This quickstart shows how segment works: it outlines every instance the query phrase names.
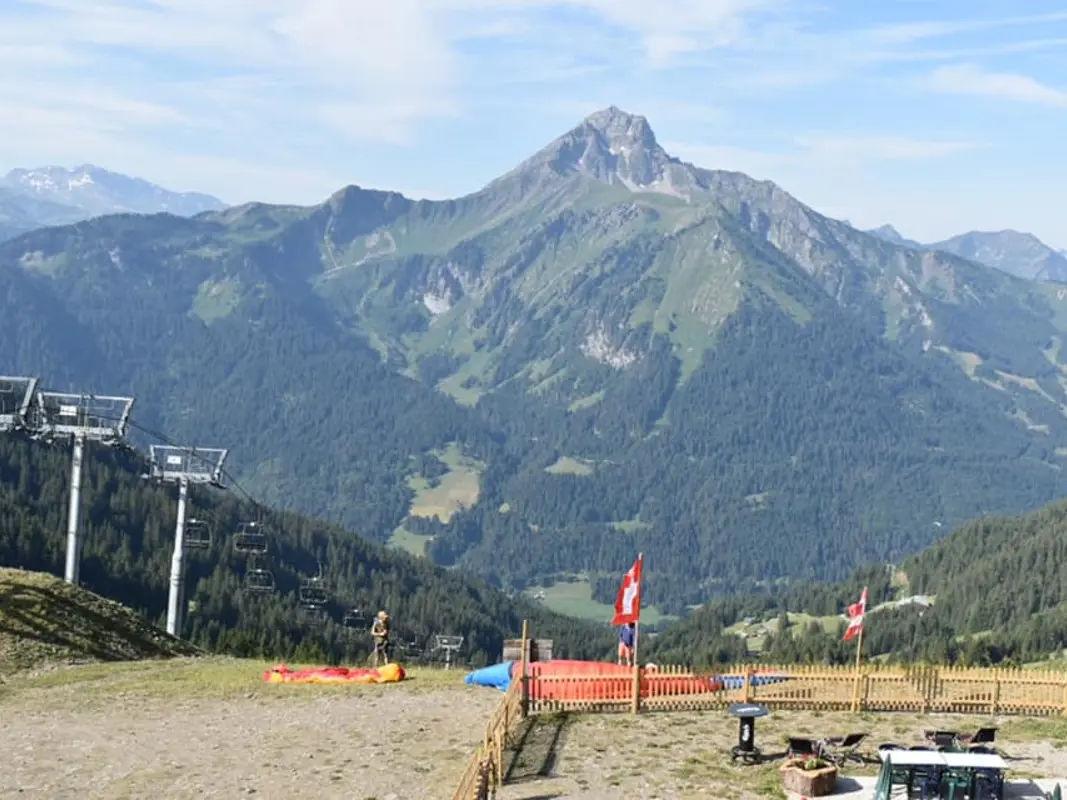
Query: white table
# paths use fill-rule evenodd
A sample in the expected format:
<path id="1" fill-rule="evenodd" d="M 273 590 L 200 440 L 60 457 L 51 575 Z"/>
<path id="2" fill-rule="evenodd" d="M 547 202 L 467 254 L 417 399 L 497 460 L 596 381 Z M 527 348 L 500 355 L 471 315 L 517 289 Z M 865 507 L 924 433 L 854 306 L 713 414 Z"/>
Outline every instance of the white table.
<path id="1" fill-rule="evenodd" d="M 935 751 L 888 750 L 878 750 L 879 759 L 883 762 L 888 758 L 894 766 L 908 767 L 919 766 L 947 766 L 945 754 Z"/>
<path id="2" fill-rule="evenodd" d="M 1000 770 L 1007 770 L 1008 766 L 1002 757 L 996 754 L 972 753 L 942 753 L 946 765 L 951 768 L 989 769 Z"/>

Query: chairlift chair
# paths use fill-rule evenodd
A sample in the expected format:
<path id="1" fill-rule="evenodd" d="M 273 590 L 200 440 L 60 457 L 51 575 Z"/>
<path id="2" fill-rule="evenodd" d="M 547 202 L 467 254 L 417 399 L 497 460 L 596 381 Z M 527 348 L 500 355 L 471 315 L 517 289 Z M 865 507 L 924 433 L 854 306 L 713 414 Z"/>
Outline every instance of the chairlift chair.
<path id="1" fill-rule="evenodd" d="M 261 566 L 257 562 L 253 561 L 246 570 L 245 574 L 244 585 L 246 591 L 255 594 L 260 594 L 273 593 L 275 590 L 275 579 L 272 571 Z"/>
<path id="2" fill-rule="evenodd" d="M 344 627 L 352 629 L 369 629 L 369 621 L 365 613 L 360 608 L 354 608 L 346 611 L 343 617 L 342 623 Z"/>
<path id="3" fill-rule="evenodd" d="M 316 576 L 304 579 L 299 587 L 298 594 L 300 603 L 308 608 L 315 609 L 320 608 L 329 602 L 329 593 L 323 581 L 322 563 L 318 561 Z"/>
<path id="4" fill-rule="evenodd" d="M 237 531 L 234 535 L 233 544 L 234 550 L 239 553 L 263 555 L 268 551 L 268 537 L 259 522 L 244 522 L 239 526 Z"/>
<path id="5" fill-rule="evenodd" d="M 304 580 L 299 589 L 299 600 L 302 605 L 309 608 L 317 608 L 325 605 L 329 600 L 329 594 L 326 588 L 322 584 L 322 579 L 319 577 L 312 577 Z"/>
<path id="6" fill-rule="evenodd" d="M 408 662 L 413 662 L 421 660 L 426 656 L 423 648 L 415 637 L 399 641 L 396 649 L 398 657 Z"/>
<path id="7" fill-rule="evenodd" d="M 205 520 L 195 519 L 189 519 L 185 522 L 183 534 L 183 543 L 185 548 L 190 549 L 205 549 L 210 547 L 212 540 L 211 530 L 209 525 Z"/>

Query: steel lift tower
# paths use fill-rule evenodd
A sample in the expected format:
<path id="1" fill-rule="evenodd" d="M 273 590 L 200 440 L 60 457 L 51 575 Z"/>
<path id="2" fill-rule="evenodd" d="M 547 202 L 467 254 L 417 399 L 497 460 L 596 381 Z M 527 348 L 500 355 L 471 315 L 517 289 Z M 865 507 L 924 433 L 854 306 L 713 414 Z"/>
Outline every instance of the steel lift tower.
<path id="1" fill-rule="evenodd" d="M 184 594 L 184 554 L 186 543 L 186 513 L 189 485 L 193 483 L 211 485 L 221 489 L 223 465 L 228 453 L 225 449 L 151 445 L 150 450 L 152 477 L 165 482 L 179 484 L 179 494 L 177 519 L 170 574 L 166 629 L 172 636 L 180 636 L 182 609 Z"/>
<path id="2" fill-rule="evenodd" d="M 41 390 L 36 393 L 36 404 L 31 407 L 28 426 L 44 439 L 49 440 L 70 437 L 73 441 L 73 450 L 65 570 L 65 581 L 75 585 L 79 584 L 81 546 L 80 531 L 80 496 L 82 485 L 82 467 L 86 444 L 91 441 L 117 446 L 124 446 L 134 397 L 124 397 L 63 393 Z"/>
<path id="3" fill-rule="evenodd" d="M 32 405 L 34 401 L 39 380 L 34 377 L 18 377 L 0 376 L 0 432 L 7 432 L 28 429 L 29 425 L 28 421 Z"/>

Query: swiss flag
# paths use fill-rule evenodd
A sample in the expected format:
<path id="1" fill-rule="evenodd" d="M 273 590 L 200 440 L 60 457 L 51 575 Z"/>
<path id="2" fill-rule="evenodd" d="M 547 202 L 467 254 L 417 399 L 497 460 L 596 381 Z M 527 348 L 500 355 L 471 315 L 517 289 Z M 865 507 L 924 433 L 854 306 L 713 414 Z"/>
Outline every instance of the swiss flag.
<path id="1" fill-rule="evenodd" d="M 615 603 L 615 614 L 612 625 L 617 626 L 639 621 L 640 615 L 641 587 L 643 560 L 643 555 L 639 554 L 634 564 L 625 575 L 617 595 Z"/>
<path id="2" fill-rule="evenodd" d="M 844 641 L 848 641 L 861 632 L 863 627 L 868 598 L 868 590 L 866 586 L 862 592 L 861 597 L 858 603 L 852 604 L 847 609 L 850 620 L 847 628 L 843 637 Z"/>

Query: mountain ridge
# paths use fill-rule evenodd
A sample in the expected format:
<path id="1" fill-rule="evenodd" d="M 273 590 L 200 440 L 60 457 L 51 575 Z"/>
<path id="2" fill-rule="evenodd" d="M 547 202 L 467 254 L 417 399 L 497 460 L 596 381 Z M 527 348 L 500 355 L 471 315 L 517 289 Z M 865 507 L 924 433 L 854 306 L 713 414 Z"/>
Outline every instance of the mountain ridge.
<path id="1" fill-rule="evenodd" d="M 1050 280 L 1058 282 L 1067 282 L 1067 250 L 1058 250 L 1046 244 L 1032 234 L 1011 229 L 1004 229 L 997 231 L 983 231 L 973 230 L 933 243 L 923 243 L 903 237 L 892 225 L 887 224 L 866 232 L 883 240 L 914 249 L 943 251 L 1001 270 L 1015 276 L 1035 280 Z"/>
<path id="2" fill-rule="evenodd" d="M 226 207 L 223 202 L 209 195 L 196 192 L 174 192 L 140 178 L 134 178 L 89 164 L 84 164 L 71 168 L 52 165 L 34 168 L 14 168 L 0 179 L 0 239 L 48 225 L 72 223 L 97 216 L 120 213 L 172 213 L 179 216 L 194 216 L 205 211 L 217 211 Z"/>
<path id="3" fill-rule="evenodd" d="M 449 201 L 414 201 L 393 192 L 344 187 L 314 207 L 249 204 L 191 218 L 117 216 L 33 232 L 0 245 L 0 282 L 11 288 L 5 312 L 18 336 L 0 346 L 8 370 L 47 372 L 66 382 L 106 381 L 135 394 L 149 421 L 178 435 L 232 442 L 236 474 L 285 505 L 337 519 L 377 540 L 419 541 L 432 558 L 512 588 L 583 574 L 593 592 L 644 550 L 670 611 L 749 583 L 835 575 L 869 559 L 898 558 L 937 539 L 935 520 L 954 525 L 985 511 L 1021 511 L 1067 494 L 1067 371 L 1057 345 L 1067 336 L 1067 300 L 1051 285 L 1017 278 L 953 255 L 902 248 L 821 215 L 771 182 L 685 164 L 663 152 L 644 118 L 608 109 L 587 119 L 481 190 Z M 440 455 L 450 448 L 483 465 L 461 475 Z"/>

